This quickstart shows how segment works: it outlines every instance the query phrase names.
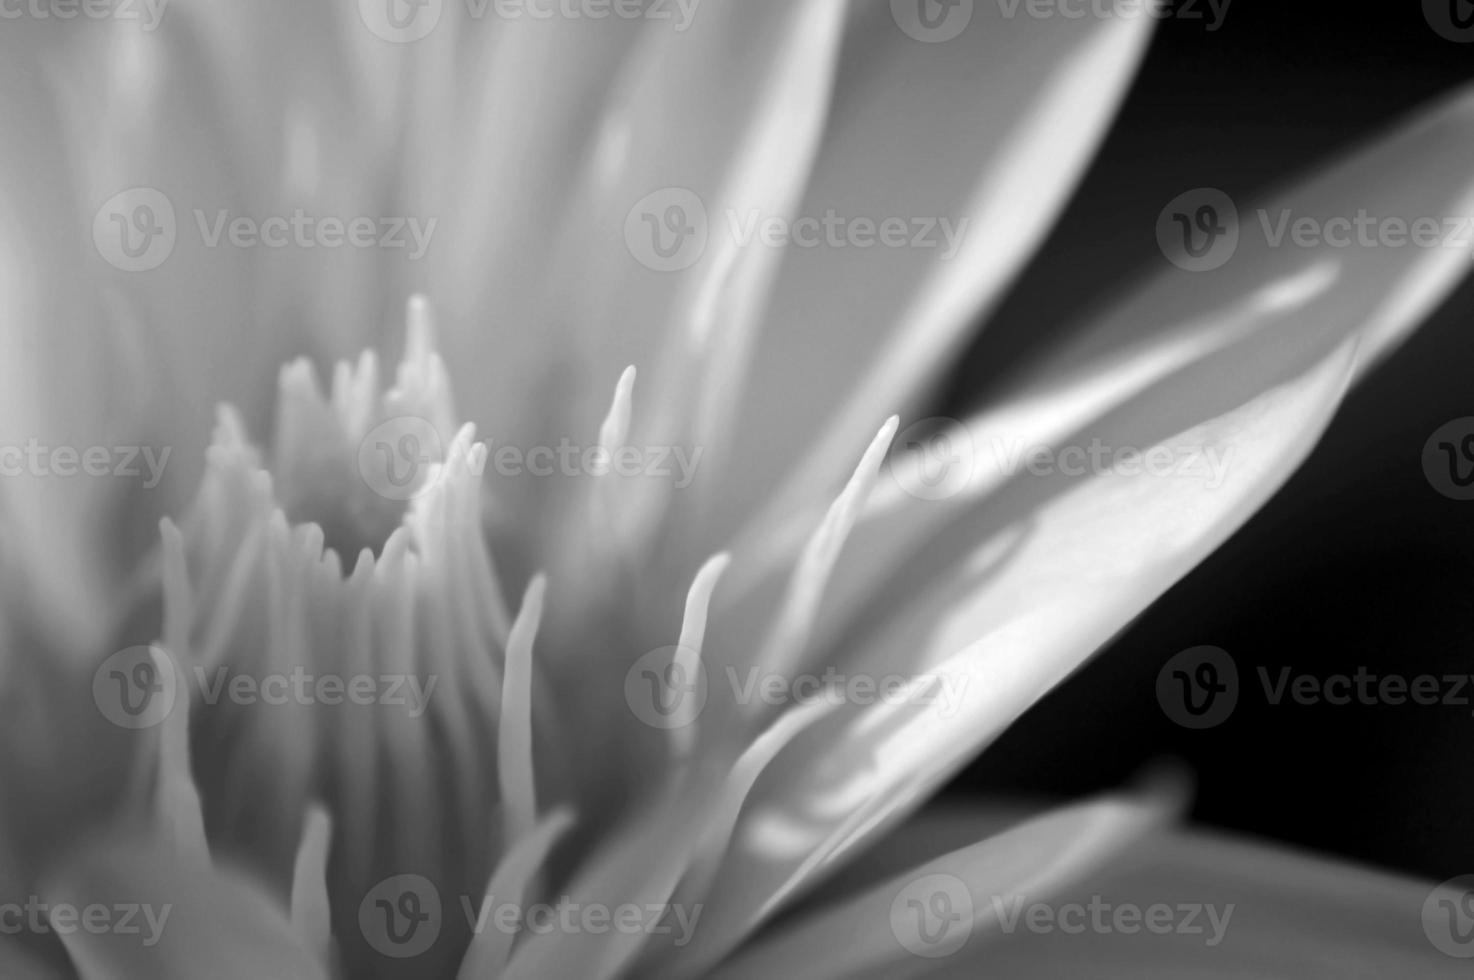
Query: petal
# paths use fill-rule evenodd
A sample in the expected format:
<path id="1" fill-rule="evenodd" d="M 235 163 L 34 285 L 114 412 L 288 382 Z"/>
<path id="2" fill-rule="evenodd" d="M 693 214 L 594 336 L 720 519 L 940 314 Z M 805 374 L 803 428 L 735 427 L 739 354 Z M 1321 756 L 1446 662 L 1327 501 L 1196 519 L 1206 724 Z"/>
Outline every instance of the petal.
<path id="1" fill-rule="evenodd" d="M 882 417 L 910 406 L 924 384 L 965 341 L 971 326 L 997 302 L 1049 230 L 1091 158 L 1129 84 L 1149 37 L 1149 18 L 1010 18 L 1002 5 L 978 4 L 964 33 L 945 43 L 920 43 L 898 28 L 883 4 L 858 4 L 841 69 L 829 132 L 799 214 L 952 223 L 955 256 L 940 225 L 924 238 L 938 247 L 789 247 L 738 411 L 740 438 L 726 454 L 724 500 L 734 509 L 753 499 L 768 499 L 770 517 L 812 500 L 859 450 Z M 776 476 L 786 479 L 776 497 L 771 487 Z"/>
<path id="2" fill-rule="evenodd" d="M 973 935 L 998 928 L 998 913 L 987 897 L 1022 893 L 1044 899 L 1064 891 L 1113 857 L 1115 853 L 1158 827 L 1170 807 L 1165 796 L 1155 800 L 1107 796 L 1095 801 L 1062 808 L 902 872 L 838 900 L 817 903 L 818 907 L 791 919 L 743 949 L 713 975 L 724 980 L 800 974 L 813 980 L 900 975 L 919 957 L 929 957 L 950 950 L 951 956 L 971 945 Z M 938 899 L 946 906 L 946 919 L 929 924 L 915 920 L 915 914 L 930 915 L 931 900 Z"/>
<path id="3" fill-rule="evenodd" d="M 82 928 L 61 935 L 82 978 L 107 980 L 189 980 L 204 976 L 226 980 L 264 977 L 327 978 L 322 968 L 301 944 L 287 916 L 259 885 L 232 870 L 177 860 L 171 847 L 150 836 L 132 834 L 85 844 L 48 876 L 42 887 L 42 897 L 54 906 L 65 902 L 79 909 L 101 906 L 119 913 L 132 909 L 127 926 L 118 918 L 118 928 L 104 931 Z"/>
<path id="4" fill-rule="evenodd" d="M 1467 977 L 1469 960 L 1444 954 L 1437 942 L 1460 949 L 1434 885 L 1286 849 L 1204 833 L 1171 832 L 1153 839 L 1110 869 L 1050 900 L 1020 895 L 1023 909 L 1042 900 L 1058 915 L 1066 904 L 1111 906 L 1101 917 L 1106 926 L 1071 935 L 1056 928 L 1035 933 L 1020 918 L 1012 935 L 984 937 L 949 959 L 890 976 L 1034 978 L 1041 975 L 1086 976 L 1108 980 L 1155 976 L 1200 980 L 1246 977 L 1296 977 L 1350 980 L 1395 977 Z M 1155 932 L 1140 927 L 1128 932 L 1132 910 L 1170 909 L 1171 931 Z M 1124 909 L 1126 929 L 1115 927 L 1117 909 Z"/>
<path id="5" fill-rule="evenodd" d="M 1237 258 L 1214 277 L 1169 273 L 1137 295 L 1026 388 L 1038 413 L 1025 416 L 1024 443 L 1086 446 L 1094 436 L 1109 448 L 1190 447 L 1205 457 L 1231 461 L 1218 485 L 1206 490 L 1203 470 L 1113 472 L 992 482 L 989 502 L 949 522 L 958 506 L 938 506 L 937 534 L 883 536 L 889 528 L 858 528 L 853 550 L 867 559 L 840 563 L 852 582 L 839 585 L 838 611 L 858 613 L 812 661 L 853 675 L 917 677 L 917 695 L 935 693 L 925 680 L 942 678 L 960 698 L 921 698 L 887 707 L 849 705 L 796 741 L 755 790 L 743 843 L 728 856 L 734 882 L 756 913 L 772 895 L 817 879 L 913 807 L 1227 537 L 1269 497 L 1312 448 L 1351 381 L 1412 327 L 1461 279 L 1469 258 L 1457 250 L 1332 253 L 1254 248 L 1247 234 Z M 1297 213 L 1455 215 L 1474 209 L 1466 162 L 1474 145 L 1474 99 L 1446 104 L 1360 157 L 1284 197 Z M 1055 435 L 1055 412 L 1096 385 L 1108 389 L 1147 352 L 1169 352 L 1187 339 L 1222 351 L 1122 390 L 1129 396 L 1102 399 Z M 904 605 L 878 603 L 877 584 L 907 582 Z M 1223 345 L 1225 331 L 1247 339 Z M 913 515 L 931 502 L 910 501 Z"/>

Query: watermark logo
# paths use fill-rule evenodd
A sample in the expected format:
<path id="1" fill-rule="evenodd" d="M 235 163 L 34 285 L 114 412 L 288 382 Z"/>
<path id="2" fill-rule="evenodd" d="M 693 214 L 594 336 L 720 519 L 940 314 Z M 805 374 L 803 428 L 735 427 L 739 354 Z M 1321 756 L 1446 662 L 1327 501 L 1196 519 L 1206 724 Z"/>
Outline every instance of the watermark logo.
<path id="1" fill-rule="evenodd" d="M 1157 699 L 1164 713 L 1174 722 L 1188 729 L 1208 729 L 1222 724 L 1234 711 L 1239 697 L 1239 682 L 1237 668 L 1233 658 L 1223 649 L 1212 646 L 1199 646 L 1180 652 L 1167 661 L 1158 674 L 1156 685 Z"/>
<path id="2" fill-rule="evenodd" d="M 1474 3 L 1469 0 L 1423 0 L 1423 11 L 1428 24 L 1437 34 L 1447 40 L 1459 43 L 1474 43 Z"/>
<path id="3" fill-rule="evenodd" d="M 704 709 L 709 695 L 709 680 L 704 665 L 694 652 L 678 646 L 667 646 L 650 651 L 639 658 L 627 671 L 624 683 L 624 692 L 627 704 L 638 719 L 651 727 L 663 730 L 675 730 L 687 727 L 695 721 Z"/>
<path id="4" fill-rule="evenodd" d="M 904 949 L 916 956 L 933 959 L 951 956 L 963 948 L 973 931 L 975 919 L 972 896 L 967 886 L 960 878 L 947 874 L 932 874 L 908 883 L 893 899 L 890 912 L 890 924 L 893 935 Z"/>
<path id="5" fill-rule="evenodd" d="M 1463 875 L 1442 883 L 1429 894 L 1422 908 L 1422 921 L 1425 934 L 1438 951 L 1455 958 L 1474 958 L 1474 875 Z"/>
<path id="6" fill-rule="evenodd" d="M 443 444 L 437 429 L 427 420 L 413 416 L 400 416 L 386 421 L 369 431 L 359 445 L 358 464 L 360 476 L 373 492 L 389 500 L 406 501 L 424 494 L 433 488 L 438 465 L 444 458 Z"/>
<path id="7" fill-rule="evenodd" d="M 403 44 L 416 42 L 428 36 L 438 24 L 443 12 L 444 0 L 358 0 L 360 17 L 367 28 L 376 36 L 388 42 Z"/>
<path id="8" fill-rule="evenodd" d="M 383 880 L 367 893 L 360 904 L 358 915 L 360 931 L 370 946 L 385 956 L 402 959 L 419 956 L 431 947 L 439 937 L 442 924 L 442 906 L 438 890 L 426 877 L 413 874 L 401 874 Z"/>
<path id="9" fill-rule="evenodd" d="M 890 6 L 893 18 L 902 31 L 915 40 L 927 43 L 943 43 L 959 37 L 969 26 L 975 13 L 975 0 L 891 0 Z"/>
<path id="10" fill-rule="evenodd" d="M 1424 474 L 1430 484 L 1438 493 L 1452 500 L 1465 501 L 1474 500 L 1474 417 L 1465 417 L 1450 421 L 1435 431 L 1426 442 L 1422 456 Z"/>
<path id="11" fill-rule="evenodd" d="M 111 655 L 94 672 L 92 684 L 93 699 L 101 714 L 112 723 L 124 729 L 139 730 L 154 727 L 167 718 L 173 709 L 178 692 L 178 673 L 172 660 L 160 647 L 136 646 L 127 648 Z"/>
<path id="12" fill-rule="evenodd" d="M 1350 672 L 1323 675 L 1297 670 L 1291 665 L 1259 666 L 1254 669 L 1258 684 L 1244 686 L 1241 692 L 1259 691 L 1267 707 L 1293 706 L 1306 707 L 1383 706 L 1456 707 L 1468 709 L 1471 705 L 1470 691 L 1474 691 L 1474 675 L 1464 673 L 1436 674 L 1378 673 L 1363 665 Z M 1187 728 L 1209 728 L 1225 722 L 1239 702 L 1241 691 L 1239 675 L 1232 657 L 1217 647 L 1198 647 L 1183 652 L 1169 660 L 1157 677 L 1157 698 L 1168 717 Z"/>
<path id="13" fill-rule="evenodd" d="M 657 272 L 677 272 L 690 268 L 700 260 L 706 249 L 709 236 L 709 217 L 704 203 L 696 193 L 684 188 L 665 188 L 649 194 L 636 204 L 627 215 L 624 232 L 627 247 L 633 257 L 645 267 Z"/>
<path id="14" fill-rule="evenodd" d="M 175 212 L 171 200 L 159 190 L 148 187 L 135 187 L 123 191 L 108 199 L 95 213 L 92 230 L 94 244 L 101 256 L 112 266 L 124 272 L 143 272 L 157 269 L 165 263 L 175 248 L 178 230 Z"/>
<path id="15" fill-rule="evenodd" d="M 1178 268 L 1192 272 L 1205 272 L 1219 268 L 1228 262 L 1237 250 L 1240 234 L 1237 208 L 1227 194 L 1217 188 L 1197 188 L 1177 196 L 1160 212 L 1156 225 L 1157 242 L 1164 256 Z"/>
<path id="16" fill-rule="evenodd" d="M 887 466 L 892 477 L 903 491 L 914 498 L 931 501 L 950 499 L 965 490 L 973 477 L 976 466 L 975 446 L 970 432 L 958 420 L 947 418 L 931 418 L 918 421 L 901 432 L 896 441 L 897 451 L 890 456 Z"/>

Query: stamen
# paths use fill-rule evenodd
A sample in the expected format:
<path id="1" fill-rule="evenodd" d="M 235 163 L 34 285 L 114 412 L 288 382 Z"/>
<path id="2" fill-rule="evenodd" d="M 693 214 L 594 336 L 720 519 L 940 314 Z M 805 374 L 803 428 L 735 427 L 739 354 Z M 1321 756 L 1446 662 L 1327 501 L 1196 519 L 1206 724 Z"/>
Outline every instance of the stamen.
<path id="1" fill-rule="evenodd" d="M 832 571 L 857 517 L 877 479 L 882 462 L 899 426 L 899 416 L 892 416 L 880 429 L 845 488 L 837 498 L 806 546 L 790 581 L 782 609 L 757 660 L 760 673 L 779 673 L 792 666 L 795 658 L 804 650 Z M 762 710 L 762 702 L 756 701 L 748 709 L 753 712 Z"/>
<path id="2" fill-rule="evenodd" d="M 534 765 L 532 739 L 532 650 L 541 618 L 546 586 L 546 577 L 539 575 L 534 578 L 528 587 L 507 645 L 501 716 L 497 742 L 498 774 L 510 841 L 517 841 L 531 830 L 536 818 Z"/>
<path id="3" fill-rule="evenodd" d="M 330 905 L 326 874 L 332 824 L 330 816 L 324 808 L 314 805 L 306 815 L 302 838 L 295 861 L 290 907 L 292 927 L 306 947 L 316 953 L 319 962 L 327 969 L 331 967 L 333 952 Z"/>
<path id="4" fill-rule="evenodd" d="M 683 624 L 673 665 L 689 677 L 694 676 L 699 667 L 711 600 L 717 584 L 730 563 L 730 555 L 722 552 L 708 560 L 698 572 L 688 593 Z M 695 713 L 696 703 L 691 699 L 684 698 L 671 722 L 672 755 L 681 760 L 690 756 L 698 732 Z"/>

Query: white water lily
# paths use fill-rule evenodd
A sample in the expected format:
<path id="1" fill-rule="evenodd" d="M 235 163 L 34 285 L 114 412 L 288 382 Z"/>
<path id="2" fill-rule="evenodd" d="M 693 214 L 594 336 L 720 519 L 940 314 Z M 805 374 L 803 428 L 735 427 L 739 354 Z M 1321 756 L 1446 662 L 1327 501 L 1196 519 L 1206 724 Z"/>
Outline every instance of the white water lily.
<path id="1" fill-rule="evenodd" d="M 1469 257 L 1456 249 L 1277 248 L 1248 236 L 1218 271 L 1163 271 L 1037 362 L 963 424 L 977 443 L 999 433 L 1027 445 L 1196 446 L 1233 461 L 1210 492 L 1197 475 L 1111 472 L 1042 481 L 979 468 L 948 494 L 915 493 L 925 448 L 892 445 L 934 379 L 1031 256 L 1086 167 L 1147 45 L 1146 19 L 1012 19 L 983 5 L 957 36 L 931 44 L 901 29 L 885 5 L 834 0 L 701 3 L 687 22 L 474 17 L 484 4 L 421 4 L 383 22 L 373 3 L 174 1 L 153 29 L 33 17 L 4 27 L 4 182 L 0 184 L 0 446 L 168 448 L 158 486 L 30 472 L 0 481 L 7 755 L 0 777 L 0 877 L 6 902 L 153 912 L 153 932 L 0 917 L 4 977 L 469 977 L 1323 976 L 1452 975 L 1458 965 L 1423 934 L 1429 886 L 1171 829 L 1169 791 L 1115 794 L 1014 823 L 995 813 L 917 813 L 940 785 L 1240 525 L 1309 453 L 1344 393 L 1459 282 Z M 1474 207 L 1474 103 L 1452 100 L 1266 203 L 1271 214 L 1453 216 Z M 773 248 L 726 233 L 726 215 L 827 215 L 967 219 L 955 249 Z M 228 227 L 301 214 L 338 220 L 418 219 L 426 255 L 374 248 L 252 248 Z M 1018 909 L 1100 901 L 1124 908 L 1211 906 L 1219 930 L 1021 929 Z M 642 202 L 695 199 L 712 219 L 704 251 L 664 273 L 637 261 Z M 729 676 L 793 679 L 829 670 L 854 678 L 915 677 L 909 696 L 770 705 L 725 683 Z M 535 478 L 496 460 L 560 447 L 685 453 L 686 470 Z M 331 704 L 325 690 L 267 701 L 266 678 L 394 679 L 409 703 Z M 101 243 L 114 217 L 167 240 L 168 255 L 109 254 Z M 371 354 L 338 366 L 324 391 L 311 366 L 379 347 L 404 353 L 391 385 Z M 703 679 L 706 698 L 639 703 L 642 685 Z M 133 721 L 99 710 L 112 682 L 144 694 Z M 549 907 L 549 928 L 501 928 L 496 909 Z M 410 44 L 391 40 L 427 9 L 438 19 Z M 256 682 L 252 699 L 219 696 L 234 677 Z"/>

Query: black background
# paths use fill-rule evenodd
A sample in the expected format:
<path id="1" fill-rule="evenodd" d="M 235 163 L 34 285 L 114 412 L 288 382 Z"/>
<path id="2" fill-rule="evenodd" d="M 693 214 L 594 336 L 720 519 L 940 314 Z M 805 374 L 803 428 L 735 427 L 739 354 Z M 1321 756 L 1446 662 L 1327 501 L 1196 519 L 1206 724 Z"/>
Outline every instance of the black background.
<path id="1" fill-rule="evenodd" d="M 1179 759 L 1196 775 L 1193 821 L 1290 842 L 1442 880 L 1474 869 L 1474 689 L 1465 706 L 1270 705 L 1259 691 L 1258 667 L 1312 673 L 1474 674 L 1474 504 L 1438 495 L 1422 475 L 1422 449 L 1435 428 L 1474 411 L 1474 289 L 1462 288 L 1411 341 L 1352 394 L 1320 448 L 1280 494 L 1229 543 L 1154 605 L 1116 642 L 1035 708 L 952 785 L 953 795 L 1079 795 L 1125 783 L 1155 760 Z M 1164 260 L 1153 238 L 1156 216 L 1171 198 L 1194 187 L 1217 186 L 1239 201 L 1354 146 L 1420 104 L 1474 79 L 1474 45 L 1450 42 L 1434 30 L 1419 3 L 1323 4 L 1236 0 L 1213 33 L 1204 20 L 1164 19 L 1114 132 L 1050 241 L 955 379 L 950 405 L 974 400 L 1007 372 L 1007 356 L 1049 341 L 1047 324 L 1071 321 Z M 1173 654 L 1205 643 L 1222 647 L 1236 659 L 1244 694 L 1226 723 L 1203 732 L 1181 728 L 1168 719 L 1156 700 L 1157 673 Z"/>

